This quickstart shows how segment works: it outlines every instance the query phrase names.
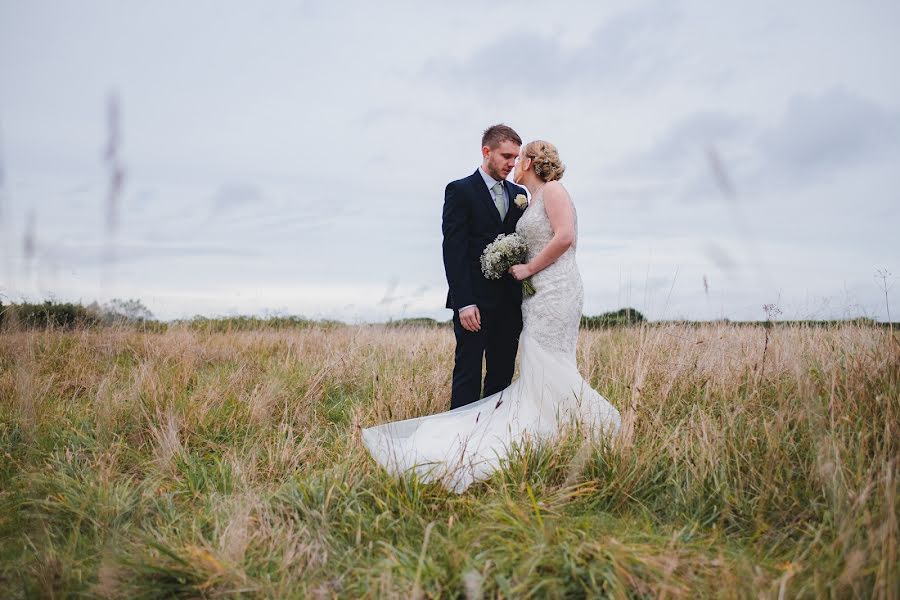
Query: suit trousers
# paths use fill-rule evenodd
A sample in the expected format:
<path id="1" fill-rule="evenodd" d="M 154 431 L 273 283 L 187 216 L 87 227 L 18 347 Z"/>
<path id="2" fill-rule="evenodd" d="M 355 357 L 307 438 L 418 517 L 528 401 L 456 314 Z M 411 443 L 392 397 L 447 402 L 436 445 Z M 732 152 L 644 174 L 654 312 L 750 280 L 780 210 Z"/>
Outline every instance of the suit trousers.
<path id="1" fill-rule="evenodd" d="M 485 398 L 504 389 L 511 383 L 515 368 L 515 362 L 522 325 L 521 307 L 517 304 L 513 307 L 505 306 L 496 308 L 480 309 L 481 321 L 481 331 L 471 332 L 463 328 L 459 319 L 458 311 L 454 311 L 453 323 L 456 341 L 455 363 L 452 382 L 451 410 L 479 400 L 482 396 L 482 363 L 484 359 L 486 370 L 483 389 Z"/>

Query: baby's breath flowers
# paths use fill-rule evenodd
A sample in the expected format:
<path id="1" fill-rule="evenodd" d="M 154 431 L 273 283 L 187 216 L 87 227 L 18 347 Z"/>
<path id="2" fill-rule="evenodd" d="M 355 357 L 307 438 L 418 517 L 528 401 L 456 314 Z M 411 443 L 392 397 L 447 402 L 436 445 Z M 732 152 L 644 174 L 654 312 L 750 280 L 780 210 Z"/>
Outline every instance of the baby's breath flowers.
<path id="1" fill-rule="evenodd" d="M 513 265 L 522 264 L 527 255 L 527 245 L 523 237 L 516 233 L 510 234 L 499 234 L 493 242 L 487 245 L 480 258 L 482 271 L 486 278 L 495 280 L 501 278 Z M 523 287 L 523 293 L 527 296 L 533 295 L 536 291 L 529 278 L 522 281 Z"/>

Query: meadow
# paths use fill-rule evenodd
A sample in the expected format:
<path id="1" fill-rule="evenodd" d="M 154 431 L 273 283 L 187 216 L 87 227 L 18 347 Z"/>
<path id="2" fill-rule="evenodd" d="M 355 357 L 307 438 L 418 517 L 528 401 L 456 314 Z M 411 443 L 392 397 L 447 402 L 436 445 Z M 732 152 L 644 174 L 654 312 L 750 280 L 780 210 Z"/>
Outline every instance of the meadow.
<path id="1" fill-rule="evenodd" d="M 338 326 L 217 331 L 175 326 L 149 332 L 126 326 L 65 329 L 5 329 L 0 342 L 0 598 L 581 598 L 898 598 L 898 457 L 900 453 L 900 343 L 889 329 L 865 324 L 747 326 L 727 324 L 645 324 L 582 332 L 577 360 L 586 379 L 621 410 L 626 424 L 616 439 L 588 442 L 573 432 L 555 443 L 514 447 L 505 470 L 459 496 L 412 479 L 391 479 L 370 460 L 359 439 L 360 426 L 447 410 L 454 341 L 447 327 Z"/>

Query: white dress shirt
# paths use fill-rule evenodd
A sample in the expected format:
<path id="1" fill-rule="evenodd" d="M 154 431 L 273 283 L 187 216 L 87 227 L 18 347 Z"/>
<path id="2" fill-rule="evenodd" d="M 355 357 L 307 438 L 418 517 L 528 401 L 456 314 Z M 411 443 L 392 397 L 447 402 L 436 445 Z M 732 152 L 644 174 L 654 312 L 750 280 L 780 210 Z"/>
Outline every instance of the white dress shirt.
<path id="1" fill-rule="evenodd" d="M 482 177 L 491 194 L 491 197 L 494 198 L 493 188 L 498 181 L 484 171 L 482 167 L 479 167 L 478 170 Z M 509 201 L 508 194 L 505 184 L 502 188 L 503 191 L 504 203 L 506 211 L 504 212 L 508 212 L 509 208 Z"/>

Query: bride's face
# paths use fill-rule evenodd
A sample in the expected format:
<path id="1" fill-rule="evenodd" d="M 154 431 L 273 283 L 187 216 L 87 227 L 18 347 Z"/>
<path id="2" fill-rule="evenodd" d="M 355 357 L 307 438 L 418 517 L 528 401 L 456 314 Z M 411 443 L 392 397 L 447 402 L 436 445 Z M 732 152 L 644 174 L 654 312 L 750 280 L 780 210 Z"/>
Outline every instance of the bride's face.
<path id="1" fill-rule="evenodd" d="M 520 184 L 524 176 L 524 172 L 527 165 L 526 161 L 530 160 L 525 157 L 523 148 L 520 152 L 519 156 L 516 159 L 515 168 L 513 177 L 513 181 L 517 184 Z"/>

